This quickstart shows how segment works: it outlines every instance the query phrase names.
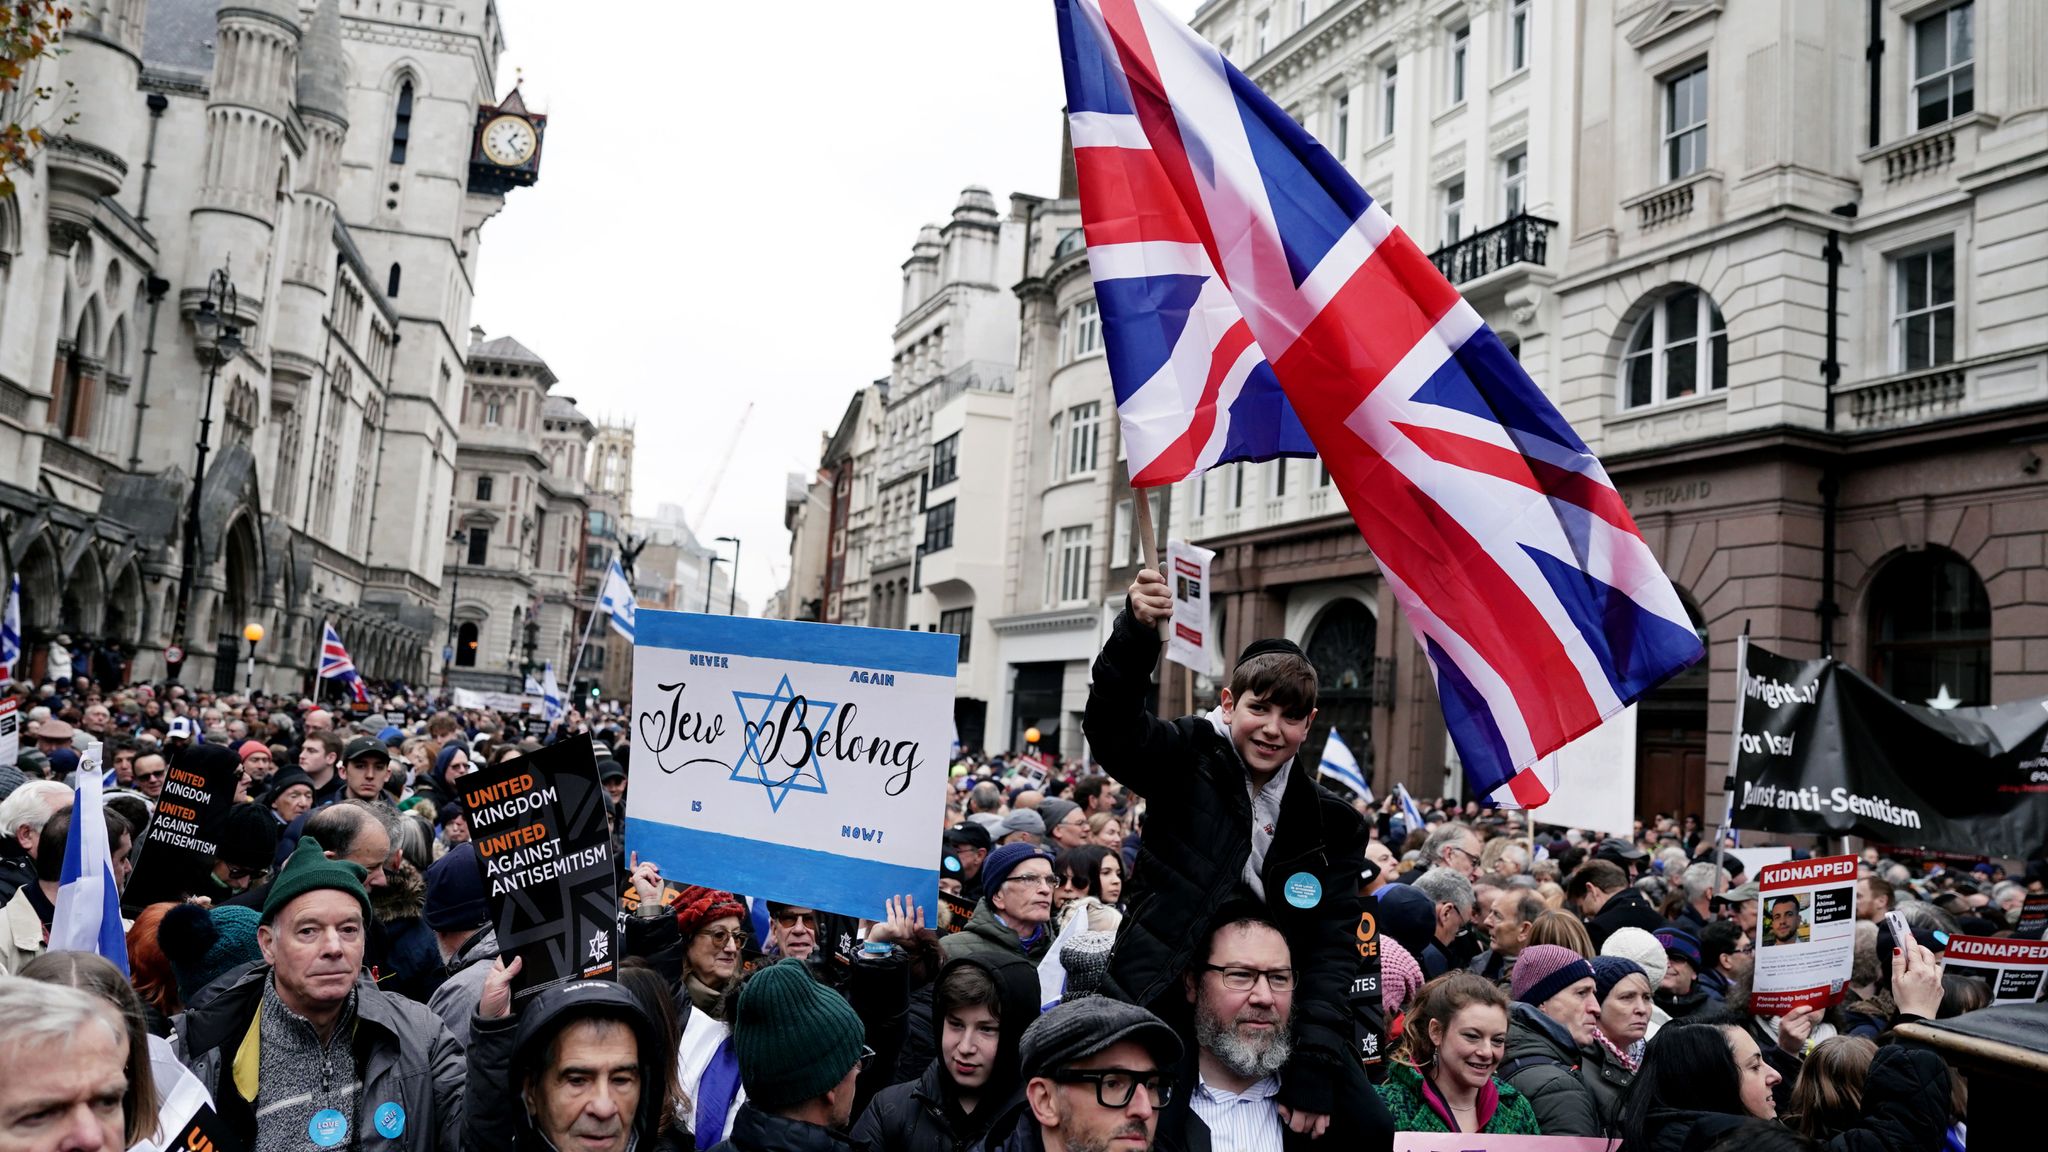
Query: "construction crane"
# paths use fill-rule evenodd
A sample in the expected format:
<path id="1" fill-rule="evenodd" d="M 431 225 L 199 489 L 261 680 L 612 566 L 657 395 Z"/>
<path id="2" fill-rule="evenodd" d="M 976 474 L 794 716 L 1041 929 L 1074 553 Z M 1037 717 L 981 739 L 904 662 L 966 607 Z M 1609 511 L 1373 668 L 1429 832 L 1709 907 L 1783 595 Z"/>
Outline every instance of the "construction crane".
<path id="1" fill-rule="evenodd" d="M 693 532 L 702 524 L 719 489 L 724 473 L 728 467 L 756 403 L 749 400 L 731 432 L 713 473 L 699 500 L 690 513 L 688 525 Z"/>

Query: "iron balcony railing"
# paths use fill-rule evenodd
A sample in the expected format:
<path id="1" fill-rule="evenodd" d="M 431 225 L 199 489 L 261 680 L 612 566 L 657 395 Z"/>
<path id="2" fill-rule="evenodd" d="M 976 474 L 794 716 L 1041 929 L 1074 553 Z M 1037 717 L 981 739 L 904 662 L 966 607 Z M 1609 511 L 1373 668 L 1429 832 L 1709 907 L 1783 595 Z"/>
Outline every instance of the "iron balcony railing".
<path id="1" fill-rule="evenodd" d="M 1462 284 L 1520 263 L 1545 264 L 1550 231 L 1557 226 L 1555 221 L 1521 213 L 1497 225 L 1439 248 L 1430 257 L 1437 269 L 1453 284 Z"/>

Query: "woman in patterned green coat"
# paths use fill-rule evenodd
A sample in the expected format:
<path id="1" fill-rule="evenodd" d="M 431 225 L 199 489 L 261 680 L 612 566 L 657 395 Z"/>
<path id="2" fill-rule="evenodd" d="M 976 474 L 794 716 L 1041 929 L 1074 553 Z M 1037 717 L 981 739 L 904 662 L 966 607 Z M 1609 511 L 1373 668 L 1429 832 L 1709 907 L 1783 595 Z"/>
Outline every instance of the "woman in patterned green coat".
<path id="1" fill-rule="evenodd" d="M 1494 1075 L 1504 1054 L 1508 1024 L 1508 1000 L 1502 989 L 1472 972 L 1454 971 L 1429 982 L 1415 996 L 1407 1014 L 1401 1044 L 1395 1049 L 1390 1077 L 1377 1088 L 1399 1131 L 1540 1135 L 1534 1107 L 1519 1091 Z"/>

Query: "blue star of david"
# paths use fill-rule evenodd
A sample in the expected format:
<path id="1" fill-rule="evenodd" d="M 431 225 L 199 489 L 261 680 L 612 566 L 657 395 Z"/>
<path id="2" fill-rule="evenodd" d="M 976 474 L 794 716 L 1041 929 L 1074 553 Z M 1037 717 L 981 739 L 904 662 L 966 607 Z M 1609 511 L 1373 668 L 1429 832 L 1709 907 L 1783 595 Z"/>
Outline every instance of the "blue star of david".
<path id="1" fill-rule="evenodd" d="M 733 692 L 745 727 L 746 746 L 728 779 L 762 785 L 775 812 L 791 791 L 827 794 L 821 766 L 815 758 L 793 770 L 782 759 L 770 764 L 765 762 L 769 752 L 759 744 L 771 722 L 778 721 L 781 711 L 797 697 L 786 674 L 773 693 Z M 839 704 L 807 698 L 799 722 L 816 737 L 828 724 Z M 790 740 L 802 741 L 803 737 L 793 731 L 784 733 L 784 754 L 791 747 Z M 750 701 L 757 707 L 750 712 Z"/>

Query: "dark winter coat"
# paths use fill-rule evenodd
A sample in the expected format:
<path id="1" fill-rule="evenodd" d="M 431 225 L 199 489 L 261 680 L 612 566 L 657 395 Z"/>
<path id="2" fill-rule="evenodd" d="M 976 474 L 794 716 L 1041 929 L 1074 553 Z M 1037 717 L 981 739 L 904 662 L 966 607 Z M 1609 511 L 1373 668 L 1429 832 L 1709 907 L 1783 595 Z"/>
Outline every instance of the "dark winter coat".
<path id="1" fill-rule="evenodd" d="M 959 959 L 976 958 L 994 963 L 1010 960 L 1024 960 L 1034 966 L 1043 959 L 1055 934 L 1050 923 L 1041 927 L 1037 936 L 1027 948 L 1018 933 L 999 917 L 985 897 L 977 905 L 967 924 L 959 931 L 942 937 L 940 943 L 942 955 L 949 962 Z"/>
<path id="2" fill-rule="evenodd" d="M 1642 892 L 1632 887 L 1627 887 L 1608 898 L 1597 913 L 1587 921 L 1587 928 L 1597 951 L 1614 931 L 1622 927 L 1636 927 L 1652 933 L 1669 926 L 1668 922 L 1656 912 Z"/>
<path id="3" fill-rule="evenodd" d="M 1146 707 L 1161 646 L 1157 631 L 1140 624 L 1126 605 L 1094 666 L 1083 728 L 1094 754 L 1109 774 L 1147 800 L 1145 833 L 1112 958 L 1109 983 L 1122 997 L 1178 1018 L 1187 1014 L 1179 982 L 1206 936 L 1210 912 L 1247 889 L 1241 877 L 1252 849 L 1252 801 L 1246 769 L 1227 735 L 1202 715 L 1162 721 Z M 1355 1068 L 1346 998 L 1358 962 L 1354 944 L 1361 911 L 1356 889 L 1367 835 L 1362 820 L 1346 802 L 1317 785 L 1304 766 L 1290 763 L 1273 836 L 1260 871 L 1267 914 L 1287 938 L 1301 983 L 1295 994 L 1297 1053 L 1282 1074 L 1281 1104 L 1329 1115 L 1346 1065 Z M 1286 884 L 1299 873 L 1317 881 L 1320 892 L 1306 909 L 1281 898 Z"/>
<path id="4" fill-rule="evenodd" d="M 666 1082 L 668 1065 L 663 1056 L 666 1034 L 623 986 L 613 981 L 585 980 L 554 987 L 533 998 L 519 1014 L 492 1018 L 473 1017 L 466 1059 L 468 1109 L 462 1144 L 464 1152 L 555 1152 L 534 1125 L 523 1098 L 524 1083 L 544 1064 L 548 1047 L 564 1028 L 577 1021 L 596 1017 L 620 1020 L 633 1030 L 640 1055 L 642 1092 L 634 1127 L 633 1147 L 648 1152 L 677 1152 L 695 1147 L 687 1134 L 671 1119 L 663 1132 L 665 1100 L 656 1086 Z"/>
<path id="5" fill-rule="evenodd" d="M 1607 1131 L 1616 1131 L 1623 1095 L 1636 1075 L 1597 1040 L 1581 1050 L 1580 1077 L 1593 1094 L 1600 1118 Z"/>
<path id="6" fill-rule="evenodd" d="M 1854 1129 L 1831 1136 L 1827 1142 L 1832 1152 L 1934 1152 L 1941 1148 L 1950 1119 L 1951 1088 L 1949 1070 L 1941 1057 L 1929 1051 L 1899 1046 L 1880 1047 L 1870 1065 L 1863 1094 L 1864 1108 L 1861 1123 Z"/>
<path id="7" fill-rule="evenodd" d="M 364 983 L 358 983 L 352 1049 L 361 1083 L 357 1116 L 350 1118 L 351 1149 L 360 1152 L 457 1152 L 463 1145 L 465 1068 L 462 1048 L 430 1010 Z M 208 1091 L 223 1122 L 245 1148 L 255 1148 L 257 1130 L 252 1101 L 242 1099 L 233 1079 L 232 1063 L 260 1010 L 271 968 L 259 965 L 205 1003 L 175 1018 L 174 1052 Z M 373 1111 L 389 1101 L 403 1107 L 403 1127 L 397 1137 L 387 1138 L 370 1123 Z"/>
<path id="8" fill-rule="evenodd" d="M 1562 1027 L 1527 1004 L 1512 1004 L 1507 1040 L 1499 1077 L 1512 1085 L 1534 1105 L 1541 1134 L 1590 1137 L 1603 1135 L 1606 1130 L 1598 1100 L 1580 1072 L 1584 1053 L 1570 1042 Z"/>
<path id="9" fill-rule="evenodd" d="M 1001 1139 L 1026 1112 L 1018 1069 L 1021 1034 L 1039 1014 L 1040 989 L 1036 971 L 1027 965 L 1006 962 L 995 965 L 973 957 L 951 961 L 940 971 L 939 982 L 959 966 L 979 967 L 995 984 L 998 997 L 999 1043 L 976 1111 L 964 1114 L 957 1105 L 954 1088 L 939 1056 L 929 1060 L 919 1078 L 881 1089 L 851 1130 L 856 1142 L 892 1152 L 960 1152 L 988 1138 Z M 934 997 L 929 1009 L 933 1038 L 944 1036 L 944 1018 Z"/>
<path id="10" fill-rule="evenodd" d="M 827 1128 L 767 1114 L 748 1103 L 743 1103 L 734 1120 L 730 1137 L 713 1148 L 710 1152 L 852 1152 L 865 1147 L 854 1142 L 849 1136 Z"/>

